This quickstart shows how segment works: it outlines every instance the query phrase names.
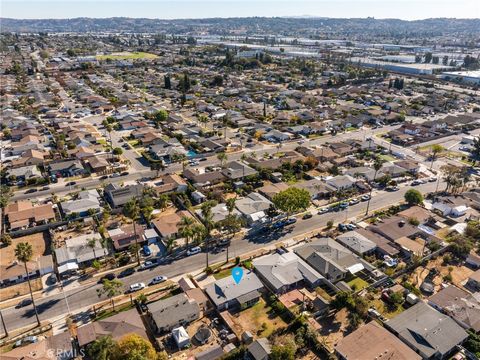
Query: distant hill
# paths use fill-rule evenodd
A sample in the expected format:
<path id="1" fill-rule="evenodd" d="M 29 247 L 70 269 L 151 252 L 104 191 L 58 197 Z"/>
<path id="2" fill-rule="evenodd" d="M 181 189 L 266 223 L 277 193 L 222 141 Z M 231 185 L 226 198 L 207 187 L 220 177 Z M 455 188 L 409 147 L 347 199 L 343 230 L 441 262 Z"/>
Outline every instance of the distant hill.
<path id="1" fill-rule="evenodd" d="M 314 35 L 326 37 L 337 37 L 342 36 L 350 38 L 372 37 L 379 38 L 410 38 L 419 36 L 423 37 L 449 35 L 460 35 L 473 39 L 480 34 L 480 19 L 450 19 L 442 18 L 408 21 L 393 19 L 356 18 L 350 19 L 316 18 L 311 17 L 295 18 L 273 17 L 275 18 L 250 17 L 248 18 L 227 18 L 164 20 L 158 19 L 132 18 L 110 18 L 32 19 L 24 20 L 20 19 L 0 18 L 2 25 L 2 32 L 121 32 L 136 33 L 140 32 L 178 34 L 193 34 L 200 30 L 212 34 L 224 35 L 238 33 L 237 29 L 245 29 L 241 34 L 250 35 L 256 34 L 297 35 Z"/>

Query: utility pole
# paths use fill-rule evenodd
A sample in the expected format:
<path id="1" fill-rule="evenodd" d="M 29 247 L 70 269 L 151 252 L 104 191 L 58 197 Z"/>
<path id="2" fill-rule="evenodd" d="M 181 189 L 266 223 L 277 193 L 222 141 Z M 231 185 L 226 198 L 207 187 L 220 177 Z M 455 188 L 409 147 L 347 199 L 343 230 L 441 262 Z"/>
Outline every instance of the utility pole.
<path id="1" fill-rule="evenodd" d="M 0 317 L 2 324 L 2 325 L 4 329 L 4 333 L 5 333 L 4 337 L 8 337 L 9 336 L 7 328 L 4 320 L 2 311 L 0 309 Z"/>

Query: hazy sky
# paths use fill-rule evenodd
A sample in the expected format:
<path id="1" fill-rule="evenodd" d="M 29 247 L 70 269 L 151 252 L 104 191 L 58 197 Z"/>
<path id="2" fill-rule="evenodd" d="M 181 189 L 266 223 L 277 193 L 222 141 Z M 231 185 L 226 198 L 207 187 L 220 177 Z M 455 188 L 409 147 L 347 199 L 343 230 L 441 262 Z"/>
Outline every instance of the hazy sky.
<path id="1" fill-rule="evenodd" d="M 0 17 L 19 18 L 62 18 L 85 17 L 138 17 L 167 19 L 182 18 L 229 17 L 264 16 L 316 16 L 341 18 L 352 17 L 398 18 L 410 20 L 438 17 L 461 18 L 480 18 L 480 0 L 328 0 L 210 0 L 206 1 L 198 0 L 98 0 L 0 0 Z"/>

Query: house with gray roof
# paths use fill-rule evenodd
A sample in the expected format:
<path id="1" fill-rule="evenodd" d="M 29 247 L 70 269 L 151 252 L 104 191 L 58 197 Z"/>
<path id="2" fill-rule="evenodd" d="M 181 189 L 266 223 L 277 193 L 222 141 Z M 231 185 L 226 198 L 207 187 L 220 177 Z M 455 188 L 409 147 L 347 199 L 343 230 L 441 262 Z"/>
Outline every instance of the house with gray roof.
<path id="1" fill-rule="evenodd" d="M 237 284 L 234 280 L 232 275 L 216 281 L 205 288 L 206 293 L 212 302 L 219 311 L 228 310 L 237 310 L 246 308 L 254 305 L 260 299 L 261 293 L 265 288 L 259 278 L 251 271 L 245 271 L 241 281 Z"/>
<path id="2" fill-rule="evenodd" d="M 336 190 L 343 190 L 350 189 L 354 187 L 356 183 L 356 179 L 349 175 L 341 175 L 330 178 L 325 182 Z"/>
<path id="3" fill-rule="evenodd" d="M 197 302 L 193 299 L 189 298 L 183 293 L 151 303 L 147 305 L 148 309 L 147 313 L 150 321 L 156 333 L 161 334 L 169 331 L 180 326 L 186 326 L 200 317 L 200 308 Z"/>
<path id="4" fill-rule="evenodd" d="M 67 239 L 64 246 L 55 249 L 55 255 L 59 269 L 66 264 L 74 264 L 79 267 L 84 264 L 88 264 L 94 260 L 102 258 L 109 254 L 108 248 L 102 245 L 102 238 L 100 234 L 95 232 L 96 233 L 80 235 L 74 238 Z M 95 239 L 95 244 L 93 248 L 88 245 L 90 239 Z M 67 269 L 69 267 L 63 267 L 63 268 Z"/>
<path id="5" fill-rule="evenodd" d="M 453 320 L 449 317 L 439 312 L 422 301 L 418 303 L 398 315 L 392 319 L 385 322 L 384 326 L 425 359 L 447 359 L 455 350 L 457 345 L 461 344 L 467 339 L 468 335 L 466 331 Z"/>
<path id="6" fill-rule="evenodd" d="M 251 360 L 268 360 L 271 352 L 271 347 L 269 342 L 267 338 L 261 338 L 253 342 L 248 346 L 247 351 L 246 359 Z"/>
<path id="7" fill-rule="evenodd" d="M 42 176 L 41 172 L 38 169 L 36 165 L 29 165 L 25 166 L 16 168 L 8 169 L 7 174 L 7 178 L 14 177 L 16 182 L 22 181 L 26 181 L 30 179 L 41 178 Z"/>
<path id="8" fill-rule="evenodd" d="M 97 190 L 93 189 L 91 190 L 87 190 L 81 191 L 78 195 L 76 199 L 72 200 L 65 201 L 60 204 L 63 213 L 67 216 L 73 213 L 77 213 L 81 216 L 87 216 L 90 209 L 94 210 L 97 214 L 101 209 L 99 197 Z"/>
<path id="9" fill-rule="evenodd" d="M 246 220 L 248 224 L 252 224 L 259 220 L 263 219 L 266 216 L 265 211 L 271 206 L 272 202 L 262 195 L 258 193 L 254 192 L 243 198 L 238 199 L 236 202 L 236 208 L 243 216 Z"/>
<path id="10" fill-rule="evenodd" d="M 328 280 L 333 283 L 343 280 L 349 273 L 352 274 L 364 270 L 373 270 L 372 266 L 343 246 L 331 238 L 320 238 L 295 249 L 295 253 L 305 261 L 313 268 Z"/>
<path id="11" fill-rule="evenodd" d="M 143 185 L 140 184 L 123 186 L 123 187 L 117 184 L 111 183 L 105 187 L 104 192 L 105 199 L 109 202 L 112 207 L 115 208 L 120 207 L 124 205 L 133 198 L 141 195 L 143 191 Z"/>
<path id="12" fill-rule="evenodd" d="M 253 263 L 256 273 L 268 289 L 277 294 L 285 293 L 301 285 L 305 285 L 311 288 L 317 287 L 324 280 L 323 276 L 309 265 L 293 252 L 287 252 L 282 254 L 276 253 L 259 258 L 254 260 Z"/>
<path id="13" fill-rule="evenodd" d="M 256 170 L 240 161 L 230 161 L 222 171 L 222 174 L 228 178 L 232 180 L 240 179 L 247 176 L 254 175 L 258 173 Z"/>
<path id="14" fill-rule="evenodd" d="M 350 231 L 337 236 L 336 240 L 347 248 L 355 253 L 360 256 L 367 255 L 374 253 L 376 248 L 376 244 L 361 234 L 355 231 Z"/>

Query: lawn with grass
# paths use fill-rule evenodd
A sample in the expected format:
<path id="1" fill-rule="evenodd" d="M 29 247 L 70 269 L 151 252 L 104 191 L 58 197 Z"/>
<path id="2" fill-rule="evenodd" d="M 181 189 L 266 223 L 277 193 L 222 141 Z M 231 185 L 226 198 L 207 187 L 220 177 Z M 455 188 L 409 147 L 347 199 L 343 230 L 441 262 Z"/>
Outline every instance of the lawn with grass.
<path id="1" fill-rule="evenodd" d="M 383 160 L 388 162 L 393 161 L 397 160 L 396 159 L 396 158 L 390 155 L 385 154 L 381 154 L 380 156 L 379 154 L 379 158 Z"/>
<path id="2" fill-rule="evenodd" d="M 268 337 L 276 330 L 287 326 L 287 324 L 278 316 L 274 313 L 270 306 L 267 305 L 263 298 L 258 303 L 251 307 L 242 311 L 236 319 L 236 320 L 243 329 L 249 331 L 253 334 L 255 334 L 259 337 Z"/>
<path id="3" fill-rule="evenodd" d="M 118 53 L 114 53 L 106 55 L 97 55 L 96 58 L 98 60 L 126 60 L 147 59 L 154 59 L 158 58 L 158 56 L 154 54 L 142 52 L 120 52 Z"/>
<path id="4" fill-rule="evenodd" d="M 363 289 L 369 285 L 367 282 L 360 278 L 356 277 L 353 279 L 346 283 L 353 289 L 355 289 L 355 291 L 358 291 Z"/>
<path id="5" fill-rule="evenodd" d="M 385 318 L 390 319 L 403 312 L 404 310 L 403 306 L 399 306 L 395 309 L 388 306 L 387 305 L 383 300 L 379 299 L 374 299 L 371 303 L 379 313 L 383 315 Z"/>
<path id="6" fill-rule="evenodd" d="M 214 278 L 217 280 L 222 279 L 231 275 L 232 269 L 233 268 L 227 268 L 229 269 L 225 269 L 213 274 Z"/>

